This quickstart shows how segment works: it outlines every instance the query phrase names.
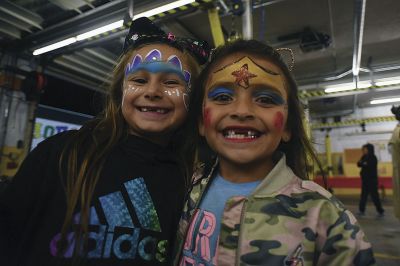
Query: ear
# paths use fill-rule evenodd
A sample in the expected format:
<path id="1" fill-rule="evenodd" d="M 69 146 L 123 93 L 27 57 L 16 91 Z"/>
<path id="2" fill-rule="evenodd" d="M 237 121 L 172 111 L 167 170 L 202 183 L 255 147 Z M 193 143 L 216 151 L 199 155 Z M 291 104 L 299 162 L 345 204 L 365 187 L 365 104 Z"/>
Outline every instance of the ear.
<path id="1" fill-rule="evenodd" d="M 199 118 L 198 126 L 199 134 L 204 137 L 205 135 L 205 129 L 203 119 L 203 115 L 200 120 Z"/>

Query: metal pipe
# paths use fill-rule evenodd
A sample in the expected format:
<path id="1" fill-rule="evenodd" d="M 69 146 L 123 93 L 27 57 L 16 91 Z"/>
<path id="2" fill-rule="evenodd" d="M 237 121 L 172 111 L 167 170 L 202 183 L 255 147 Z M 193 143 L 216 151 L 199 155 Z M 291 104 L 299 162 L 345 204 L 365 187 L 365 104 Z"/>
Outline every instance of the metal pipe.
<path id="1" fill-rule="evenodd" d="M 336 71 L 337 68 L 336 47 L 335 43 L 334 30 L 334 25 L 333 21 L 331 0 L 328 0 L 328 5 L 329 19 L 330 23 L 331 41 L 331 47 L 332 54 L 334 61 L 334 65 Z"/>
<path id="2" fill-rule="evenodd" d="M 115 8 L 119 11 L 123 12 L 124 6 L 122 6 L 126 0 L 116 0 L 111 2 L 110 2 L 88 11 L 84 13 L 66 20 L 56 24 L 48 27 L 36 33 L 32 34 L 26 38 L 26 41 L 29 42 L 33 40 L 44 36 L 45 37 L 55 31 L 59 31 L 65 28 L 71 27 L 70 24 L 75 23 L 79 24 L 79 21 L 83 20 L 90 16 L 95 16 L 96 14 L 100 14 L 96 17 L 102 16 L 102 12 L 109 14 L 112 8 L 112 12 L 115 12 Z M 71 25 L 74 26 L 76 25 Z"/>
<path id="3" fill-rule="evenodd" d="M 131 20 L 133 20 L 134 16 L 134 0 L 128 0 L 128 14 Z"/>
<path id="4" fill-rule="evenodd" d="M 243 12 L 242 32 L 244 41 L 245 40 L 249 40 L 253 38 L 253 32 L 252 13 L 253 9 L 252 8 L 252 0 L 243 0 L 244 14 Z"/>
<path id="5" fill-rule="evenodd" d="M 8 14 L 37 28 L 42 30 L 43 29 L 41 25 L 43 21 L 42 17 L 41 17 L 37 14 L 19 6 L 9 1 L 2 1 L 0 4 L 0 10 L 3 12 Z"/>
<path id="6" fill-rule="evenodd" d="M 274 4 L 279 3 L 284 1 L 288 1 L 286 0 L 271 0 L 273 1 L 268 1 L 264 3 L 256 5 L 253 6 L 254 10 L 256 8 L 258 8 Z"/>
<path id="7" fill-rule="evenodd" d="M 224 14 L 225 12 L 226 14 L 230 12 L 230 10 L 224 1 L 225 0 L 218 0 L 218 1 L 224 10 Z"/>
<path id="8" fill-rule="evenodd" d="M 365 12 L 366 0 L 355 0 L 354 5 L 354 11 L 355 9 L 354 16 L 354 36 L 353 41 L 354 39 L 353 56 L 353 62 L 352 69 L 353 75 L 357 77 L 359 75 L 361 58 L 363 38 L 364 22 L 365 16 Z"/>

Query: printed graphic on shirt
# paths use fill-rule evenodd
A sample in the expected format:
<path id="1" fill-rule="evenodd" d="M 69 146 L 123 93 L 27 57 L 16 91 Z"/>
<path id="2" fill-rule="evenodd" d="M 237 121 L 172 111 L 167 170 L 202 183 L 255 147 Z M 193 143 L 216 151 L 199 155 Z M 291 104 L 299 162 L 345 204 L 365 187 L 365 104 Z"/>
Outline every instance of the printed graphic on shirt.
<path id="1" fill-rule="evenodd" d="M 217 247 L 219 231 L 217 228 L 217 220 L 214 214 L 211 212 L 199 209 L 194 216 L 191 224 L 189 228 L 183 250 L 183 253 L 180 264 L 182 266 L 188 266 L 201 265 L 207 266 L 216 265 L 217 257 Z"/>
<path id="2" fill-rule="evenodd" d="M 157 261 L 161 262 L 165 261 L 166 249 L 168 241 L 159 239 L 156 237 L 147 235 L 141 238 L 141 230 L 148 230 L 156 232 L 161 232 L 159 220 L 151 196 L 142 177 L 125 182 L 123 191 L 119 191 L 103 196 L 98 199 L 100 203 L 101 209 L 91 207 L 90 211 L 89 230 L 89 242 L 95 243 L 93 248 L 91 248 L 87 254 L 87 258 L 108 258 L 115 257 L 121 259 L 134 259 L 139 257 L 146 261 Z M 66 258 L 71 258 L 75 249 L 74 231 L 67 235 L 69 246 L 62 256 Z M 62 234 L 58 233 L 52 240 L 50 244 L 50 252 L 53 256 L 57 256 L 57 242 Z M 134 220 L 129 211 L 132 207 L 135 212 L 139 224 L 134 224 Z M 80 212 L 74 216 L 74 223 L 79 225 L 80 217 Z M 99 213 L 104 215 L 106 224 L 102 223 L 99 218 Z M 127 194 L 129 201 L 125 201 L 123 194 Z"/>

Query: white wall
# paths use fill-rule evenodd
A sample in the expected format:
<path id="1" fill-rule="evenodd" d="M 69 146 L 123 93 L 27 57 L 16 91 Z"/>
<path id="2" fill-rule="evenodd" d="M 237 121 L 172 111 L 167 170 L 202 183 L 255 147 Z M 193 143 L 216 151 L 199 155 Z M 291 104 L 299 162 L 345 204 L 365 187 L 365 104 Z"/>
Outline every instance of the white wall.
<path id="1" fill-rule="evenodd" d="M 341 153 L 344 149 L 353 148 L 361 148 L 361 146 L 367 143 L 375 144 L 375 151 L 379 161 L 384 162 L 391 161 L 391 156 L 389 152 L 387 144 L 391 137 L 392 133 L 391 133 L 397 124 L 397 121 L 392 121 L 390 122 L 367 123 L 365 127 L 366 131 L 362 132 L 362 128 L 358 125 L 335 128 L 332 128 L 329 133 L 331 140 L 331 148 L 332 152 L 337 152 Z M 380 106 L 357 109 L 355 113 L 346 117 L 342 117 L 342 121 L 349 120 L 385 116 L 393 116 L 390 110 L 391 105 L 383 105 L 385 106 Z M 318 153 L 325 153 L 325 137 L 327 133 L 326 131 L 321 132 L 318 128 L 312 131 L 313 140 L 315 143 L 315 147 Z M 310 122 L 320 123 L 322 121 L 315 120 Z M 329 118 L 327 122 L 334 122 Z"/>

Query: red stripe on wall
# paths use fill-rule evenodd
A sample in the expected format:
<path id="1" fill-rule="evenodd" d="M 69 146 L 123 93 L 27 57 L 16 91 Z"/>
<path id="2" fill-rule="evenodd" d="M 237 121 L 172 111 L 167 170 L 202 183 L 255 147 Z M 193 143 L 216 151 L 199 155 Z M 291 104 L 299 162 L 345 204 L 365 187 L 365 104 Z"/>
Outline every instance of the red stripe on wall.
<path id="1" fill-rule="evenodd" d="M 333 177 L 327 178 L 328 183 L 328 187 L 337 188 L 361 188 L 361 178 L 359 177 L 351 177 L 335 176 L 337 177 Z M 378 180 L 378 187 L 382 186 L 387 189 L 392 189 L 392 177 L 379 177 Z M 313 180 L 320 185 L 323 186 L 323 181 L 321 177 L 317 177 L 317 178 Z"/>

